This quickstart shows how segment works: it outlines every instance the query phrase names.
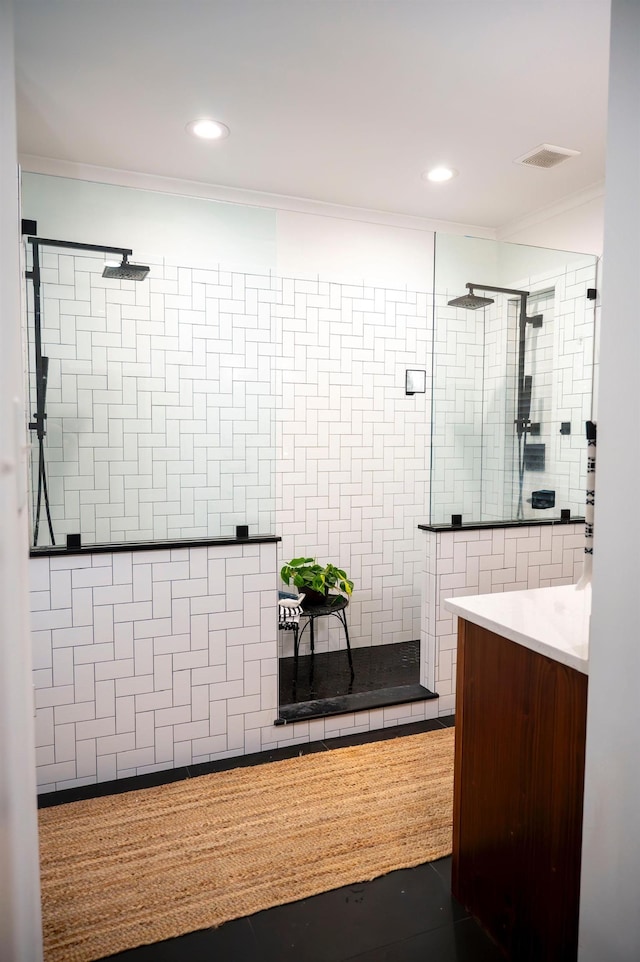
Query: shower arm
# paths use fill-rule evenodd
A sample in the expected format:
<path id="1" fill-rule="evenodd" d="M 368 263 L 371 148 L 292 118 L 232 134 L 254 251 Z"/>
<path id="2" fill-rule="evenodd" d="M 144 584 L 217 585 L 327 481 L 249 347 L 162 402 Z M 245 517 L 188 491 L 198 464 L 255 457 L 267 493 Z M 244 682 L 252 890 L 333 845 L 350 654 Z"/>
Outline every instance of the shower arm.
<path id="1" fill-rule="evenodd" d="M 524 369 L 526 334 L 526 326 L 530 319 L 527 316 L 527 302 L 530 292 L 521 290 L 478 284 L 467 283 L 466 287 L 471 291 L 475 289 L 496 293 L 502 293 L 519 297 L 520 301 L 518 343 L 518 371 L 516 411 L 517 415 L 515 420 L 517 436 L 519 440 L 523 437 L 526 444 L 526 435 L 530 419 L 530 410 L 524 411 L 526 393 Z M 526 408 L 530 407 L 530 398 Z"/>
<path id="2" fill-rule="evenodd" d="M 120 254 L 124 260 L 133 253 L 132 249 L 59 240 L 34 236 L 27 236 L 27 241 L 32 247 L 32 270 L 25 273 L 32 282 L 34 297 L 34 351 L 36 382 L 36 410 L 32 421 L 28 424 L 29 430 L 35 431 L 39 441 L 43 440 L 46 434 L 45 422 L 46 418 L 45 404 L 47 371 L 47 359 L 43 359 L 42 348 L 41 317 L 41 280 L 39 251 L 41 246 L 45 246 L 94 252 Z"/>
<path id="3" fill-rule="evenodd" d="M 43 238 L 35 236 L 28 236 L 27 241 L 35 247 L 36 245 L 43 246 L 41 245 L 63 248 L 104 253 L 116 253 L 126 257 L 130 256 L 134 250 L 117 247 L 82 243 L 77 242 Z"/>

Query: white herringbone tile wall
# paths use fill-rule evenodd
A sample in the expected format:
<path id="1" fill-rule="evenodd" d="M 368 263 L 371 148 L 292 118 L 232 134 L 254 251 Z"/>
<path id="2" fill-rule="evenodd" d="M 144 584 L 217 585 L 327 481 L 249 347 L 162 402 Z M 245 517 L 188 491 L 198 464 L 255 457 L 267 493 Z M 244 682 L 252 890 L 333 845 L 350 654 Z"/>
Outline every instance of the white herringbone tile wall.
<path id="1" fill-rule="evenodd" d="M 417 525 L 426 519 L 428 495 L 431 312 L 427 293 L 154 264 L 147 281 L 138 282 L 103 279 L 100 258 L 42 249 L 43 350 L 49 361 L 46 453 L 52 518 L 58 544 L 70 533 L 81 533 L 83 545 L 233 536 L 236 524 L 248 524 L 252 533 L 282 535 L 282 560 L 305 554 L 345 567 L 357 588 L 349 614 L 354 646 L 410 640 L 419 637 L 421 561 Z M 405 369 L 418 368 L 429 372 L 425 394 L 405 395 Z M 340 644 L 337 631 L 323 625 L 318 637 L 318 651 Z M 46 543 L 46 525 L 41 524 L 39 545 Z"/>
<path id="2" fill-rule="evenodd" d="M 576 583 L 582 572 L 584 556 L 584 523 L 432 532 L 424 531 L 423 556 L 423 601 L 421 631 L 422 678 L 425 685 L 440 694 L 438 712 L 447 715 L 455 710 L 455 681 L 457 634 L 457 617 L 446 609 L 443 602 L 450 597 L 529 589 Z"/>
<path id="3" fill-rule="evenodd" d="M 274 543 L 248 545 L 148 550 L 32 558 L 30 564 L 38 787 L 42 793 L 215 759 L 253 753 L 281 746 L 401 724 L 436 715 L 438 704 L 434 701 L 275 726 L 278 709 L 277 681 L 276 554 Z"/>
<path id="4" fill-rule="evenodd" d="M 30 560 L 37 742 L 38 785 L 43 792 L 258 750 L 261 726 L 272 726 L 277 706 L 275 544 L 260 544 L 49 557 Z"/>
<path id="5" fill-rule="evenodd" d="M 453 314 L 451 327 L 435 349 L 459 376 L 432 387 L 432 297 L 388 276 L 379 286 L 314 276 L 305 252 L 300 277 L 242 271 L 243 259 L 226 268 L 182 268 L 145 255 L 153 270 L 145 283 L 105 281 L 97 259 L 48 250 L 43 260 L 45 352 L 49 358 L 47 455 L 54 525 L 58 538 L 80 531 L 86 544 L 232 535 L 236 524 L 283 537 L 280 545 L 236 545 L 31 558 L 39 786 L 45 791 L 403 723 L 452 711 L 455 703 L 455 624 L 440 602 L 449 594 L 503 590 L 576 580 L 582 549 L 570 542 L 582 526 L 425 534 L 416 527 L 427 520 L 429 458 L 444 456 L 445 480 L 437 489 L 447 519 L 469 495 L 464 479 L 478 474 L 477 410 L 491 378 L 503 378 L 506 367 L 483 368 L 483 351 L 470 320 Z M 348 620 L 354 646 L 421 638 L 422 682 L 442 696 L 438 700 L 276 727 L 278 646 L 275 605 L 279 566 L 288 557 L 306 554 L 344 566 L 357 585 Z M 578 315 L 564 345 L 559 388 L 568 408 L 581 406 L 580 364 L 588 351 Z M 426 395 L 406 396 L 404 388 L 407 367 L 427 371 Z M 318 650 L 343 646 L 337 625 L 319 632 Z M 430 399 L 446 405 L 430 446 Z M 493 445 L 491 468 L 504 475 L 508 452 Z M 581 297 L 584 278 L 567 279 L 566 302 Z M 502 489 L 487 493 L 482 509 L 499 510 Z M 562 437 L 554 441 L 553 458 L 568 446 Z M 474 490 L 468 505 L 472 513 L 483 501 Z M 507 347 L 503 340 L 492 347 L 492 360 Z M 425 257 L 425 277 L 434 267 Z"/>
<path id="6" fill-rule="evenodd" d="M 583 525 L 567 525 L 446 532 L 422 532 L 423 593 L 422 597 L 421 682 L 440 694 L 440 699 L 277 726 L 276 550 L 274 544 L 150 550 L 32 558 L 30 564 L 38 779 L 39 791 L 50 791 L 345 734 L 387 727 L 451 713 L 455 708 L 456 621 L 443 605 L 444 597 L 572 583 L 580 576 L 583 553 Z"/>
<path id="7" fill-rule="evenodd" d="M 156 261 L 147 280 L 139 282 L 104 279 L 101 258 L 42 248 L 42 352 L 49 357 L 46 454 L 53 525 L 59 542 L 69 533 L 81 532 L 83 544 L 172 540 L 233 535 L 237 524 L 249 524 L 252 535 L 274 531 L 275 438 L 273 360 L 276 350 L 276 321 L 271 309 L 280 295 L 281 282 L 266 276 L 172 266 Z M 35 410 L 35 377 L 30 377 L 31 403 Z"/>
<path id="8" fill-rule="evenodd" d="M 321 282 L 283 281 L 281 316 L 282 355 L 277 360 L 277 392 L 283 407 L 277 412 L 279 457 L 276 484 L 276 516 L 283 560 L 306 555 L 337 564 L 348 572 L 356 587 L 349 609 L 350 634 L 355 646 L 414 640 L 419 637 L 421 563 L 418 524 L 424 521 L 427 504 L 429 434 L 430 370 L 425 394 L 405 395 L 406 368 L 430 369 L 430 309 L 427 294 Z M 318 650 L 342 646 L 337 624 L 319 626 Z"/>

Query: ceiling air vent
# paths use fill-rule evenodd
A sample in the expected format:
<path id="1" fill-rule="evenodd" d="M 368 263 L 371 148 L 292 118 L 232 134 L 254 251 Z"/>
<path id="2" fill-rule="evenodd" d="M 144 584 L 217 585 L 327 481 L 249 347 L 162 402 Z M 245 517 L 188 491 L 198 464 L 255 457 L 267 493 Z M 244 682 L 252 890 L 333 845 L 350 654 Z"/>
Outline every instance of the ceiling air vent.
<path id="1" fill-rule="evenodd" d="M 580 151 L 549 144 L 542 144 L 530 151 L 514 160 L 514 163 L 546 169 L 555 167 L 572 157 L 579 155 Z"/>

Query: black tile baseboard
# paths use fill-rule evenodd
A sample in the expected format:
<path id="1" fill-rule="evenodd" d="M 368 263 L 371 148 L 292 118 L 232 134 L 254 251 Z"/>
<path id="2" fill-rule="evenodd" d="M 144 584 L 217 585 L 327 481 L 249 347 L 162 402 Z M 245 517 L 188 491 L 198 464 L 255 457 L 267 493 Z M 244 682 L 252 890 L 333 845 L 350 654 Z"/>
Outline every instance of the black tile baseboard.
<path id="1" fill-rule="evenodd" d="M 37 807 L 44 808 L 66 803 L 148 788 L 170 783 L 189 777 L 196 777 L 221 771 L 226 771 L 241 767 L 248 767 L 352 745 L 400 737 L 454 725 L 455 717 L 451 715 L 425 721 L 423 720 L 401 725 L 306 743 L 300 743 L 262 752 L 210 761 L 184 767 L 159 771 L 112 781 L 96 783 L 56 792 L 39 794 Z"/>

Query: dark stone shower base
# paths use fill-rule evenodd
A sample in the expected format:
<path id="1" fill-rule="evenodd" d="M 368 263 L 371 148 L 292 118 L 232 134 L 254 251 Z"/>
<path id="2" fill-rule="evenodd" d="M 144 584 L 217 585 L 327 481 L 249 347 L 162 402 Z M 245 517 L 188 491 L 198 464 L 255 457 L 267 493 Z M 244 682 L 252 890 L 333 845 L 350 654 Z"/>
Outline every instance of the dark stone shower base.
<path id="1" fill-rule="evenodd" d="M 437 694 L 420 685 L 419 640 L 400 643 L 353 649 L 354 677 L 351 681 L 346 650 L 318 653 L 312 659 L 310 655 L 299 656 L 297 684 L 293 676 L 293 657 L 279 659 L 279 716 L 274 723 L 281 724 L 313 718 L 397 705 L 437 698 Z"/>

